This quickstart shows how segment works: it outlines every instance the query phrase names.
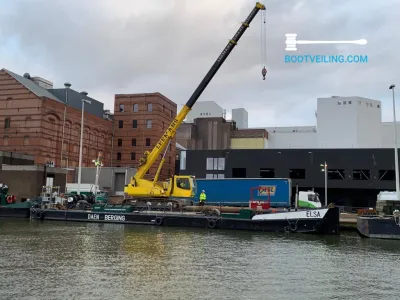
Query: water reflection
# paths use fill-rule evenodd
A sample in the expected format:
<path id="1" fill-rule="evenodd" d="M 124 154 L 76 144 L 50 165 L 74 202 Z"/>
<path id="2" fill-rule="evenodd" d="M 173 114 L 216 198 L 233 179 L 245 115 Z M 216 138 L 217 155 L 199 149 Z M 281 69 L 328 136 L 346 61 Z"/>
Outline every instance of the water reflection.
<path id="1" fill-rule="evenodd" d="M 398 284 L 400 273 L 396 263 L 399 259 L 400 241 L 362 239 L 355 233 L 345 233 L 340 236 L 321 236 L 306 234 L 282 234 L 239 231 L 227 231 L 110 224 L 59 222 L 43 222 L 23 220 L 0 220 L 0 265 L 2 269 L 2 279 L 0 283 L 0 299 L 159 299 L 271 299 L 396 299 L 400 293 Z M 28 277 L 30 284 L 25 284 Z"/>

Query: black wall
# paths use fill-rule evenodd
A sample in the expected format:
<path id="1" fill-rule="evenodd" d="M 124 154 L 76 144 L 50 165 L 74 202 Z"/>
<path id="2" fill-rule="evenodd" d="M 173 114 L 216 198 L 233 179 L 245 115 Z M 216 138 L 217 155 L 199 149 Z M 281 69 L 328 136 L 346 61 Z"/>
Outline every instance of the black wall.
<path id="1" fill-rule="evenodd" d="M 253 178 L 260 178 L 260 169 L 275 169 L 275 178 L 290 178 L 290 169 L 305 169 L 305 179 L 292 179 L 293 185 L 298 184 L 300 188 L 316 188 L 323 199 L 324 191 L 324 174 L 320 165 L 326 161 L 330 174 L 344 168 L 344 179 L 328 179 L 328 200 L 330 194 L 335 194 L 336 200 L 345 203 L 355 202 L 367 205 L 376 200 L 376 195 L 382 190 L 395 190 L 395 184 L 394 177 L 390 180 L 380 180 L 380 172 L 388 170 L 387 174 L 394 173 L 394 149 L 388 149 L 272 149 L 255 149 L 253 150 L 187 150 L 186 170 L 180 170 L 180 174 L 190 174 L 200 178 L 205 178 L 207 174 L 224 174 L 225 178 L 235 177 L 235 168 L 245 168 L 246 174 L 242 177 Z M 206 171 L 206 158 L 225 157 L 225 170 Z M 368 170 L 370 175 L 368 180 L 353 180 L 353 173 L 355 169 Z"/>

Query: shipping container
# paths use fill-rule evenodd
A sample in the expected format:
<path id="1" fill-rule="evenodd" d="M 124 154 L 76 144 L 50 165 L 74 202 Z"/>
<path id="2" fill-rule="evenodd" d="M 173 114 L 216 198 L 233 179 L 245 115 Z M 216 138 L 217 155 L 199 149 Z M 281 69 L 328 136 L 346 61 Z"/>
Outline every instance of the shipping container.
<path id="1" fill-rule="evenodd" d="M 282 179 L 276 178 L 272 179 L 260 178 L 226 178 L 224 179 L 196 179 L 197 186 L 196 201 L 198 202 L 199 196 L 202 190 L 205 190 L 206 196 L 206 204 L 209 205 L 236 206 L 249 206 L 249 201 L 270 201 L 271 207 L 289 207 L 291 204 L 291 199 L 292 187 L 290 179 Z"/>

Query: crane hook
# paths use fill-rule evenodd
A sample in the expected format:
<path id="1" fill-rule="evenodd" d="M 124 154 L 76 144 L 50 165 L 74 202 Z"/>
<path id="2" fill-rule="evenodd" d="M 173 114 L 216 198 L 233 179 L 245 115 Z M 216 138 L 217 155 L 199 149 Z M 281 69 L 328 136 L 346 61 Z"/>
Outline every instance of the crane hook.
<path id="1" fill-rule="evenodd" d="M 267 71 L 265 67 L 262 69 L 262 72 L 263 80 L 265 80 L 265 75 L 266 77 Z"/>

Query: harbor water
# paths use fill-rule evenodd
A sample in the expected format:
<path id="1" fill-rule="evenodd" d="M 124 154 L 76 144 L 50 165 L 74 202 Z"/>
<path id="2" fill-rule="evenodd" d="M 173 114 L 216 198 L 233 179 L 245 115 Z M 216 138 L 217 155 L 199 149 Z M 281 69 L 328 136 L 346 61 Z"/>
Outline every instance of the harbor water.
<path id="1" fill-rule="evenodd" d="M 128 225 L 40 221 L 32 220 L 4 220 L 0 221 L 0 300 L 91 299 L 281 299 L 364 299 L 400 299 L 400 241 L 362 239 L 355 233 L 344 233 L 340 236 L 321 236 L 301 234 L 279 234 L 199 229 L 186 229 Z"/>

